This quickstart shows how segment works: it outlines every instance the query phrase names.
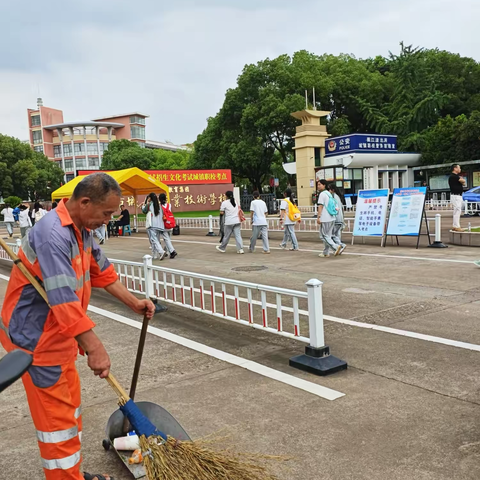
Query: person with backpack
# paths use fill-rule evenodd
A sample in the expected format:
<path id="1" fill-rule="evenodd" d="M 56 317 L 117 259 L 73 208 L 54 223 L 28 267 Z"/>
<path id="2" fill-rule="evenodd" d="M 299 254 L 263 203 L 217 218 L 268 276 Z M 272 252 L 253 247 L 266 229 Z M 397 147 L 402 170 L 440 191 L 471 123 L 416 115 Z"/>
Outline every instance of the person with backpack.
<path id="1" fill-rule="evenodd" d="M 171 204 L 167 203 L 167 197 L 165 193 L 159 194 L 159 201 L 162 211 L 163 215 L 162 219 L 164 227 L 161 231 L 160 235 L 161 239 L 163 239 L 165 243 L 166 250 L 169 254 L 171 259 L 175 258 L 178 255 L 174 248 L 171 240 L 171 236 L 173 229 L 176 225 L 175 219 L 173 215 L 172 210 Z"/>
<path id="2" fill-rule="evenodd" d="M 13 229 L 15 222 L 13 214 L 13 210 L 8 203 L 5 203 L 5 207 L 0 213 L 4 218 L 4 223 L 7 229 L 8 234 L 10 238 L 13 236 Z"/>
<path id="3" fill-rule="evenodd" d="M 320 192 L 318 199 L 317 223 L 320 225 L 320 237 L 324 243 L 324 251 L 318 255 L 324 258 L 330 256 L 330 250 L 333 251 L 335 256 L 339 255 L 342 251 L 342 245 L 336 243 L 332 237 L 336 218 L 338 214 L 338 206 L 334 198 L 328 190 L 326 180 L 323 179 L 318 181 L 317 185 Z"/>
<path id="4" fill-rule="evenodd" d="M 146 215 L 146 228 L 152 250 L 152 255 L 154 260 L 157 259 L 162 260 L 167 256 L 167 252 L 163 248 L 160 242 L 161 231 L 164 230 L 163 213 L 160 206 L 157 195 L 154 193 L 150 193 L 146 198 L 142 210 Z"/>
<path id="5" fill-rule="evenodd" d="M 266 203 L 260 199 L 260 195 L 258 191 L 254 191 L 253 194 L 254 199 L 251 203 L 250 208 L 251 215 L 252 233 L 249 250 L 252 253 L 254 253 L 257 239 L 261 235 L 263 246 L 263 254 L 270 254 L 268 235 L 268 223 L 266 217 L 268 210 Z"/>
<path id="6" fill-rule="evenodd" d="M 343 196 L 340 191 L 338 187 L 332 182 L 328 187 L 330 193 L 336 201 L 338 208 L 338 212 L 336 218 L 335 216 L 332 238 L 335 243 L 342 246 L 341 252 L 340 250 L 339 255 L 342 254 L 346 247 L 346 244 L 342 242 L 341 238 L 342 232 L 345 226 L 344 221 L 344 217 Z"/>
<path id="7" fill-rule="evenodd" d="M 287 248 L 288 241 L 291 241 L 292 247 L 288 250 L 293 251 L 298 251 L 299 247 L 294 228 L 296 223 L 301 220 L 300 212 L 294 201 L 291 189 L 287 189 L 284 193 L 284 200 L 282 200 L 280 208 L 280 226 L 284 228 L 284 237 L 280 246 L 283 250 Z"/>
<path id="8" fill-rule="evenodd" d="M 217 250 L 222 253 L 225 253 L 230 238 L 233 233 L 234 236 L 237 250 L 237 254 L 244 254 L 242 237 L 241 236 L 241 223 L 244 219 L 243 213 L 235 201 L 233 191 L 227 191 L 226 194 L 227 199 L 223 201 L 220 207 L 220 216 L 224 216 L 224 235 L 221 244 L 216 246 Z"/>

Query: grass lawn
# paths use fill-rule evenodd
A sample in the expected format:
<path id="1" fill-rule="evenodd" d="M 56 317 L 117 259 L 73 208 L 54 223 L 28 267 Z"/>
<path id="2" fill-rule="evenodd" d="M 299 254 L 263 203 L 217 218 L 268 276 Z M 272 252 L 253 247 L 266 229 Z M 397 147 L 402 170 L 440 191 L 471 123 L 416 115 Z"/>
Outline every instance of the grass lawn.
<path id="1" fill-rule="evenodd" d="M 475 228 L 471 228 L 471 232 L 473 232 L 480 233 L 480 227 L 473 227 Z"/>

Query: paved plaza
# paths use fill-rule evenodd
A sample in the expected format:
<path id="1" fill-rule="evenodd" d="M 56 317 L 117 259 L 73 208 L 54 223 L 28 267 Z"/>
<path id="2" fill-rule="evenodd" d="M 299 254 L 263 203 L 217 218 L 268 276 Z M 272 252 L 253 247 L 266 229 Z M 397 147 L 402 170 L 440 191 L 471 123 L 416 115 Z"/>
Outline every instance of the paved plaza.
<path id="1" fill-rule="evenodd" d="M 322 480 L 436 480 L 480 478 L 480 379 L 478 372 L 480 349 L 480 271 L 472 262 L 480 257 L 480 249 L 454 246 L 440 251 L 423 246 L 416 251 L 412 240 L 401 239 L 400 247 L 389 242 L 381 249 L 376 241 L 350 246 L 340 258 L 319 259 L 321 246 L 315 233 L 299 234 L 300 252 L 280 250 L 281 233 L 270 233 L 272 255 L 262 255 L 260 243 L 255 254 L 237 255 L 232 245 L 224 255 L 215 250 L 219 237 L 207 237 L 204 231 L 184 229 L 174 242 L 179 257 L 155 263 L 172 268 L 305 291 L 305 282 L 314 277 L 324 282 L 323 292 L 326 340 L 333 354 L 347 361 L 349 370 L 321 378 L 288 367 L 288 358 L 302 352 L 305 344 L 175 306 L 151 322 L 159 329 L 345 394 L 333 402 L 155 335 L 148 336 L 136 399 L 156 402 L 171 412 L 194 439 L 219 432 L 241 451 L 286 455 L 292 459 L 272 465 L 281 480 L 309 479 Z M 3 393 L 0 404 L 0 478 L 30 479 L 42 477 L 34 430 L 20 382 Z M 115 396 L 105 381 L 93 377 L 82 358 L 77 361 L 82 380 L 84 431 L 83 438 L 84 470 L 106 472 L 121 480 L 131 478 L 112 452 L 105 453 L 101 445 L 107 420 L 116 407 Z M 112 371 L 126 387 L 130 383 L 139 331 L 108 315 L 109 311 L 138 321 L 142 320 L 102 290 L 93 295 L 92 304 L 107 314 L 89 312 L 112 358 Z M 150 252 L 145 233 L 109 240 L 103 249 L 110 258 L 137 261 Z M 4 296 L 10 264 L 0 262 L 0 303 Z M 249 266 L 266 266 L 261 272 L 244 272 L 231 269 Z M 394 334 L 370 329 L 366 325 L 392 327 Z M 363 326 L 350 326 L 327 318 L 353 320 Z"/>

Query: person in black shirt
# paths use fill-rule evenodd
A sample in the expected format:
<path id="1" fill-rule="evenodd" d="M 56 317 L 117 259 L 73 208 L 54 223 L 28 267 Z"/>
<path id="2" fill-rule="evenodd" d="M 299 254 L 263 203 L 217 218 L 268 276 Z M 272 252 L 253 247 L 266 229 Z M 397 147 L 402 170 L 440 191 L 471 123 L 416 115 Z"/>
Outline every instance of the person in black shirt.
<path id="1" fill-rule="evenodd" d="M 118 218 L 115 223 L 116 225 L 116 234 L 118 237 L 119 231 L 119 227 L 121 226 L 130 225 L 130 214 L 129 212 L 124 205 L 121 205 L 121 214 Z"/>
<path id="2" fill-rule="evenodd" d="M 452 166 L 452 172 L 449 178 L 449 183 L 451 195 L 450 199 L 453 206 L 453 231 L 463 231 L 460 227 L 460 219 L 462 207 L 462 202 L 463 188 L 466 183 L 465 179 L 460 176 L 461 170 L 460 166 L 456 164 Z"/>

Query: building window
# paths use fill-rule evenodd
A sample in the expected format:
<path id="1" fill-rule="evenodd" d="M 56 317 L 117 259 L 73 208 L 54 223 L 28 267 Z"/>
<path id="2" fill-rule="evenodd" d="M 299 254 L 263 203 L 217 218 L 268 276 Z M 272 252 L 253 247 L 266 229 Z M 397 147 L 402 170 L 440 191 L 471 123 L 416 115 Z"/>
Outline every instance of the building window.
<path id="1" fill-rule="evenodd" d="M 84 143 L 75 143 L 74 146 L 74 151 L 75 155 L 84 155 L 85 153 L 85 147 Z"/>
<path id="2" fill-rule="evenodd" d="M 66 182 L 68 182 L 74 179 L 74 174 L 67 174 L 66 177 Z"/>
<path id="3" fill-rule="evenodd" d="M 86 166 L 86 161 L 85 157 L 76 157 L 75 162 L 76 167 L 77 169 L 81 168 L 85 168 Z"/>
<path id="4" fill-rule="evenodd" d="M 59 145 L 55 145 L 53 148 L 54 153 L 54 157 L 56 158 L 60 158 L 62 157 L 61 150 L 61 146 Z"/>
<path id="5" fill-rule="evenodd" d="M 89 157 L 88 160 L 88 166 L 91 167 L 98 168 L 99 166 L 99 161 L 98 157 Z"/>
<path id="6" fill-rule="evenodd" d="M 130 119 L 130 123 L 134 123 L 138 124 L 145 125 L 145 118 L 138 116 L 131 116 Z"/>
<path id="7" fill-rule="evenodd" d="M 144 127 L 136 126 L 131 126 L 131 138 L 138 139 L 145 139 L 145 129 Z"/>
<path id="8" fill-rule="evenodd" d="M 37 130 L 32 132 L 33 138 L 33 143 L 36 144 L 43 143 L 42 136 L 42 132 L 41 130 Z"/>
<path id="9" fill-rule="evenodd" d="M 32 127 L 37 126 L 41 126 L 40 115 L 33 115 L 35 116 L 31 116 L 31 125 Z"/>
<path id="10" fill-rule="evenodd" d="M 64 156 L 67 157 L 72 156 L 72 148 L 71 144 L 64 144 L 63 149 L 64 147 Z"/>
<path id="11" fill-rule="evenodd" d="M 320 149 L 319 147 L 315 147 L 314 151 L 315 159 L 315 165 L 316 167 L 320 167 L 321 165 L 321 156 Z"/>
<path id="12" fill-rule="evenodd" d="M 73 171 L 73 160 L 65 160 L 65 171 Z"/>
<path id="13" fill-rule="evenodd" d="M 41 146 L 34 146 L 34 150 L 37 152 L 43 153 L 44 152 L 43 147 L 43 145 L 39 145 Z"/>
<path id="14" fill-rule="evenodd" d="M 103 154 L 106 150 L 107 152 L 108 148 L 109 144 L 104 142 L 103 142 L 101 143 L 100 144 L 100 153 Z"/>
<path id="15" fill-rule="evenodd" d="M 87 143 L 87 152 L 89 155 L 92 154 L 98 154 L 98 147 L 96 142 L 94 143 Z"/>
<path id="16" fill-rule="evenodd" d="M 142 148 L 146 148 L 145 142 L 134 142 L 136 143 Z"/>

